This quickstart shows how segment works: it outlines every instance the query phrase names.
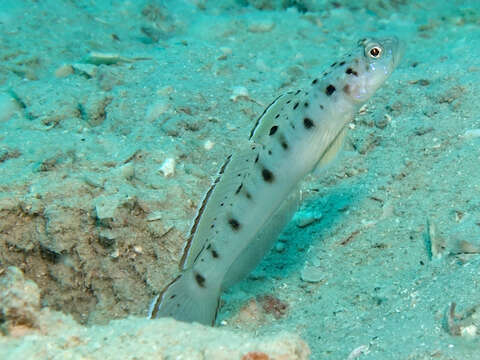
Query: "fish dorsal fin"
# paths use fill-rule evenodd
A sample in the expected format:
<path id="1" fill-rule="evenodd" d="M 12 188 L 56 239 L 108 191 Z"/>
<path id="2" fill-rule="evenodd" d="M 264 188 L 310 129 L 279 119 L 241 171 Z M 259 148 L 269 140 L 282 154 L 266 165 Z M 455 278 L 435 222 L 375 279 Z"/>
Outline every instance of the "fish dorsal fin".
<path id="1" fill-rule="evenodd" d="M 295 96 L 295 93 L 292 91 L 279 96 L 266 108 L 262 114 L 257 120 L 250 134 L 250 140 L 257 143 L 262 143 L 261 139 L 266 135 L 267 135 L 277 119 L 275 117 L 281 112 L 283 107 Z"/>
<path id="2" fill-rule="evenodd" d="M 255 158 L 257 153 L 255 144 L 251 144 L 246 149 L 228 157 L 220 169 L 217 177 L 205 195 L 197 210 L 197 214 L 193 222 L 180 264 L 180 269 L 183 270 L 190 268 L 206 244 L 207 239 L 212 236 L 212 231 L 211 226 L 220 212 L 224 210 L 221 205 L 239 189 L 245 177 L 249 172 L 250 167 L 254 167 Z"/>
<path id="3" fill-rule="evenodd" d="M 335 158 L 342 148 L 347 132 L 347 127 L 346 125 L 339 133 L 331 143 L 322 156 L 318 162 L 313 172 L 317 176 L 321 170 L 326 166 L 332 163 Z"/>

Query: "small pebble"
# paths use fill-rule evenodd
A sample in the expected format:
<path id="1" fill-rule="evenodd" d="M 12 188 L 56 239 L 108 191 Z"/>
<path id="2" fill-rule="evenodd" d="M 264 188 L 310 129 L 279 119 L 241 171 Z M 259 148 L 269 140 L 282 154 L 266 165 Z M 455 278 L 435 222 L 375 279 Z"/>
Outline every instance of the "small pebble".
<path id="1" fill-rule="evenodd" d="M 238 101 L 240 99 L 249 99 L 249 93 L 246 87 L 241 86 L 237 86 L 233 88 L 232 95 L 230 96 L 230 100 L 232 100 L 234 102 Z"/>
<path id="2" fill-rule="evenodd" d="M 302 228 L 306 227 L 319 220 L 322 218 L 322 213 L 318 212 L 308 211 L 297 213 L 297 215 L 295 221 L 297 227 Z"/>
<path id="3" fill-rule="evenodd" d="M 215 143 L 210 140 L 206 140 L 208 141 L 205 141 L 204 145 L 204 149 L 208 151 L 212 149 L 215 144 Z"/>
<path id="4" fill-rule="evenodd" d="M 257 59 L 256 63 L 256 67 L 259 71 L 263 72 L 267 72 L 270 71 L 270 67 L 267 66 L 263 59 Z"/>
<path id="5" fill-rule="evenodd" d="M 356 359 L 362 355 L 370 353 L 369 352 L 369 346 L 367 345 L 361 345 L 353 350 L 349 355 L 347 359 L 348 360 L 352 360 Z"/>
<path id="6" fill-rule="evenodd" d="M 272 31 L 275 26 L 275 23 L 271 20 L 262 20 L 264 21 L 253 22 L 249 25 L 248 30 L 249 32 L 256 33 L 263 33 Z"/>
<path id="7" fill-rule="evenodd" d="M 72 66 L 68 64 L 65 64 L 56 69 L 55 74 L 56 77 L 59 78 L 63 78 L 74 73 L 74 70 Z"/>
<path id="8" fill-rule="evenodd" d="M 175 173 L 175 167 L 176 163 L 174 158 L 167 158 L 163 163 L 159 169 L 159 173 L 160 172 L 166 177 L 170 177 L 174 175 Z"/>
<path id="9" fill-rule="evenodd" d="M 391 117 L 387 114 L 382 115 L 384 116 L 375 119 L 375 126 L 380 129 L 384 129 L 391 121 Z"/>
<path id="10" fill-rule="evenodd" d="M 363 104 L 365 105 L 361 106 L 358 112 L 359 115 L 363 115 L 367 113 L 368 109 L 367 104 Z"/>
<path id="11" fill-rule="evenodd" d="M 148 107 L 145 120 L 151 122 L 157 119 L 163 114 L 169 110 L 170 106 L 170 104 L 167 99 L 162 99 L 153 104 Z"/>
<path id="12" fill-rule="evenodd" d="M 285 244 L 281 242 L 277 242 L 275 246 L 275 251 L 279 253 L 281 253 L 285 251 Z"/>
<path id="13" fill-rule="evenodd" d="M 146 217 L 146 220 L 150 222 L 153 221 L 157 221 L 162 219 L 162 213 L 159 211 L 155 211 L 151 213 Z"/>
<path id="14" fill-rule="evenodd" d="M 302 269 L 301 274 L 301 280 L 306 282 L 315 283 L 319 282 L 323 280 L 324 280 L 325 276 L 324 272 L 319 268 L 313 266 L 307 265 Z"/>
<path id="15" fill-rule="evenodd" d="M 466 130 L 462 137 L 466 139 L 479 138 L 480 136 L 480 129 L 468 129 L 470 130 Z"/>
<path id="16" fill-rule="evenodd" d="M 96 76 L 97 70 L 97 65 L 76 63 L 77 64 L 72 64 L 72 67 L 76 73 L 86 76 L 90 78 Z"/>
<path id="17" fill-rule="evenodd" d="M 220 47 L 221 55 L 220 54 L 217 58 L 217 60 L 226 60 L 232 53 L 232 49 L 228 47 Z"/>
<path id="18" fill-rule="evenodd" d="M 128 163 L 120 167 L 119 171 L 119 175 L 125 179 L 127 180 L 131 180 L 134 176 L 134 166 L 132 163 Z"/>
<path id="19" fill-rule="evenodd" d="M 460 327 L 460 334 L 462 337 L 473 338 L 477 336 L 478 332 L 478 327 L 473 324 L 471 324 L 471 325 L 463 327 Z"/>
<path id="20" fill-rule="evenodd" d="M 168 85 L 161 88 L 156 91 L 156 94 L 162 96 L 167 96 L 173 93 L 174 92 L 174 88 L 170 85 Z"/>

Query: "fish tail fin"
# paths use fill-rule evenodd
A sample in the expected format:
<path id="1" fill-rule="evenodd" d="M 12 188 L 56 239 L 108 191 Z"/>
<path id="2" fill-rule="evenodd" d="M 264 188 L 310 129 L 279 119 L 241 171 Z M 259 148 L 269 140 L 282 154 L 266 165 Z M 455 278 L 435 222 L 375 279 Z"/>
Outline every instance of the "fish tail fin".
<path id="1" fill-rule="evenodd" d="M 193 270 L 187 270 L 176 278 L 164 288 L 160 295 L 155 298 L 151 306 L 149 318 L 171 317 L 179 321 L 188 322 L 196 322 L 207 325 L 214 325 L 219 305 L 220 295 L 220 289 L 212 289 L 199 274 L 194 275 Z"/>

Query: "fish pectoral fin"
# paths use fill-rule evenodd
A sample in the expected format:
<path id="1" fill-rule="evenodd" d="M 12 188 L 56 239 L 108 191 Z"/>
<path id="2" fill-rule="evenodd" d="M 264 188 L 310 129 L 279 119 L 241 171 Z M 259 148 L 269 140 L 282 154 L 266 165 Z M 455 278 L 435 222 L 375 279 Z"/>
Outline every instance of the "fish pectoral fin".
<path id="1" fill-rule="evenodd" d="M 219 305 L 220 297 L 220 288 L 216 289 L 206 284 L 202 287 L 195 279 L 193 271 L 191 269 L 184 272 L 164 288 L 159 297 L 155 298 L 151 313 L 149 317 L 153 318 L 171 317 L 179 321 L 188 322 L 195 322 L 206 325 L 214 325 Z"/>
<path id="2" fill-rule="evenodd" d="M 322 171 L 324 167 L 332 163 L 340 151 L 342 149 L 347 132 L 347 126 L 345 126 L 339 133 L 335 138 L 319 160 L 313 172 L 314 175 L 319 175 L 320 171 Z"/>

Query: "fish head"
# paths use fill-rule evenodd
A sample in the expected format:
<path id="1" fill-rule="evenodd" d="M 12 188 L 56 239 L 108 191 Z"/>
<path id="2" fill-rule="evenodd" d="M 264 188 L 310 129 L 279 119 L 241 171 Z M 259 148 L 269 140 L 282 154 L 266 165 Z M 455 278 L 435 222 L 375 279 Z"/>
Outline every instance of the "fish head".
<path id="1" fill-rule="evenodd" d="M 357 49 L 348 57 L 344 68 L 345 72 L 344 76 L 345 82 L 344 91 L 351 99 L 354 102 L 362 103 L 369 99 L 391 74 L 397 65 L 402 55 L 402 44 L 397 37 L 391 37 L 387 38 L 377 39 L 368 38 L 359 40 Z"/>

